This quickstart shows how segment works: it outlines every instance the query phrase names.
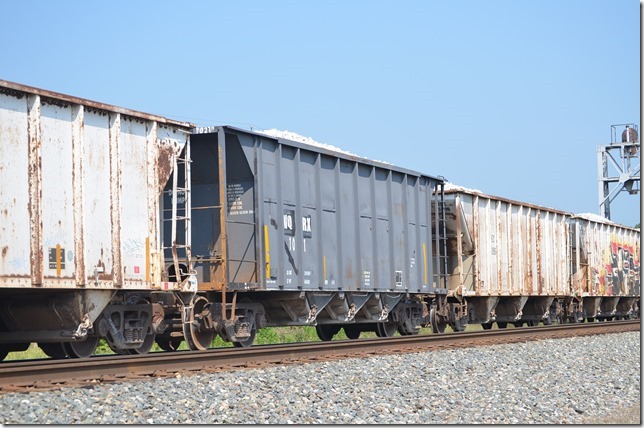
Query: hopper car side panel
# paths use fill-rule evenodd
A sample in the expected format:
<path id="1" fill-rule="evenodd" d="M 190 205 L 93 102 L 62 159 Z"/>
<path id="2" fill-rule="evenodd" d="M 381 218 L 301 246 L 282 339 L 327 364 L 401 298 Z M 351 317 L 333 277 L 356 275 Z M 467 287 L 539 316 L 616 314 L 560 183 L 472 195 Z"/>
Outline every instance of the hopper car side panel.
<path id="1" fill-rule="evenodd" d="M 211 256 L 214 262 L 197 264 L 202 289 L 220 289 L 225 282 L 231 289 L 302 291 L 372 291 L 426 293 L 434 293 L 429 208 L 436 179 L 345 158 L 334 153 L 295 143 L 230 128 L 221 128 L 218 133 L 193 135 L 191 145 L 194 157 L 202 162 L 193 162 L 193 253 L 204 260 Z M 220 209 L 206 210 L 199 206 L 225 206 L 225 222 L 221 223 Z M 219 181 L 221 165 L 225 165 L 225 186 Z M 223 254 L 223 227 L 227 252 Z M 225 153 L 225 159 L 219 159 L 220 153 Z M 222 187 L 226 193 L 219 197 Z"/>
<path id="2" fill-rule="evenodd" d="M 575 228 L 574 252 L 573 291 L 580 296 L 639 296 L 641 291 L 640 286 L 640 232 L 635 229 L 624 227 L 614 224 L 599 222 L 581 218 L 575 218 L 573 224 Z"/>
<path id="3" fill-rule="evenodd" d="M 570 294 L 569 268 L 570 260 L 568 215 L 563 212 L 520 202 L 469 191 L 449 191 L 445 194 L 448 248 L 448 283 L 451 302 L 467 314 L 468 322 L 481 323 L 488 327 L 495 321 L 505 326 L 508 322 L 519 323 L 551 322 L 561 311 L 561 305 L 558 300 Z"/>
<path id="4" fill-rule="evenodd" d="M 449 281 L 451 290 L 461 287 L 459 291 L 465 296 L 484 295 L 508 296 L 531 295 L 567 295 L 569 251 L 567 245 L 568 228 L 566 215 L 562 212 L 536 207 L 516 201 L 507 201 L 489 196 L 464 193 L 447 193 L 446 200 L 449 214 L 447 224 L 451 242 L 450 272 Z"/>
<path id="5" fill-rule="evenodd" d="M 159 127 L 155 121 L 79 104 L 68 98 L 33 94 L 26 87 L 24 91 L 6 89 L 0 92 L 1 141 L 3 166 L 0 170 L 0 179 L 12 185 L 3 187 L 0 210 L 5 219 L 0 240 L 2 259 L 0 266 L 0 287 L 76 288 L 89 286 L 103 288 L 153 288 L 161 279 L 161 262 L 151 260 L 159 251 L 158 203 L 150 203 L 158 198 L 159 186 L 154 184 L 169 177 L 169 151 L 179 151 L 188 140 L 188 134 L 177 127 Z"/>
<path id="6" fill-rule="evenodd" d="M 121 336 L 135 339 L 119 339 L 118 346 L 139 347 L 152 317 L 150 291 L 161 289 L 164 265 L 160 251 L 161 239 L 159 195 L 172 173 L 172 159 L 188 142 L 191 125 L 168 120 L 164 118 L 0 80 L 0 180 L 5 183 L 0 192 L 0 355 L 33 342 L 44 343 L 66 341 L 70 343 L 85 339 L 105 311 L 122 318 L 118 324 Z"/>
<path id="7" fill-rule="evenodd" d="M 25 130 L 24 122 L 27 116 L 28 104 L 23 100 L 0 92 L 0 156 L 2 163 L 0 170 L 0 180 L 4 184 L 0 189 L 0 252 L 1 256 L 0 271 L 0 287 L 26 287 L 31 285 L 30 257 L 31 253 L 30 239 L 24 239 L 30 236 L 29 185 L 29 135 Z"/>

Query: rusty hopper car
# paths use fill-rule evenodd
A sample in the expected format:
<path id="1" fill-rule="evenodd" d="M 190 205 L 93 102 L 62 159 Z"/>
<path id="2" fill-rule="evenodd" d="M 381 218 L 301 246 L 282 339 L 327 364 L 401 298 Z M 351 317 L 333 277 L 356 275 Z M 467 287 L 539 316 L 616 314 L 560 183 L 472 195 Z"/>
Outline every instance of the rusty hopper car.
<path id="1" fill-rule="evenodd" d="M 319 337 L 327 341 L 343 327 L 349 337 L 358 337 L 361 331 L 370 330 L 384 336 L 395 333 L 410 334 L 418 332 L 429 302 L 419 296 L 434 298 L 446 293 L 445 287 L 436 287 L 432 239 L 431 209 L 438 201 L 434 194 L 444 180 L 430 176 L 311 145 L 229 127 L 201 129 L 191 137 L 191 233 L 183 242 L 189 242 L 191 258 L 183 260 L 178 269 L 183 273 L 196 272 L 200 293 L 196 298 L 190 318 L 197 320 L 185 334 L 191 349 L 204 349 L 216 333 L 239 346 L 251 344 L 257 328 L 282 325 L 316 325 Z M 180 214 L 185 212 L 185 204 L 177 209 Z"/>
<path id="2" fill-rule="evenodd" d="M 98 329 L 113 339 L 111 344 L 120 351 L 141 347 L 153 315 L 148 295 L 140 292 L 161 289 L 165 279 L 159 207 L 161 192 L 170 176 L 179 153 L 188 142 L 191 125 L 163 118 L 0 80 L 0 181 L 4 184 L 0 190 L 0 354 L 26 347 L 31 342 L 39 342 L 49 355 L 83 356 L 92 351 L 98 339 Z M 197 286 L 195 282 L 187 281 L 183 284 L 174 283 L 166 288 Z"/>
<path id="3" fill-rule="evenodd" d="M 639 231 L 619 225 L 587 220 L 562 211 L 484 194 L 479 191 L 448 185 L 445 194 L 445 212 L 447 235 L 447 267 L 448 300 L 454 313 L 449 320 L 454 329 L 461 329 L 468 323 L 479 323 L 490 329 L 494 321 L 502 329 L 510 322 L 516 325 L 558 322 L 578 322 L 597 317 L 630 316 L 638 310 L 639 292 Z"/>
<path id="4" fill-rule="evenodd" d="M 640 230 L 616 224 L 595 215 L 580 215 L 571 218 L 572 278 L 571 295 L 569 304 L 571 312 L 575 312 L 578 318 L 610 320 L 635 317 L 639 317 L 640 305 Z"/>
<path id="5" fill-rule="evenodd" d="M 564 212 L 484 194 L 478 191 L 448 186 L 445 195 L 446 223 L 448 243 L 448 276 L 449 298 L 460 310 L 461 318 L 454 328 L 459 329 L 468 323 L 479 323 L 488 329 L 495 320 L 500 327 L 506 327 L 508 322 L 534 324 L 542 320 L 548 324 L 556 315 L 550 309 L 557 298 L 562 299 L 569 295 L 569 278 L 568 215 Z"/>

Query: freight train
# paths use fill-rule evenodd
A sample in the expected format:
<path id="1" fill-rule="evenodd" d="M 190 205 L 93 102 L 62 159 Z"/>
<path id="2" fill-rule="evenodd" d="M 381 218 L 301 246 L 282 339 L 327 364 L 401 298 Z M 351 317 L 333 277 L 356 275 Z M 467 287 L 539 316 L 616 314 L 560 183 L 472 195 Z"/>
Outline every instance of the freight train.
<path id="1" fill-rule="evenodd" d="M 156 342 L 164 351 L 176 350 L 184 340 L 192 351 L 208 349 L 216 335 L 240 348 L 252 345 L 257 331 L 268 326 L 315 326 L 320 340 L 331 340 L 342 328 L 350 339 L 371 330 L 381 337 L 416 334 L 425 326 L 440 334 L 448 326 L 459 332 L 472 322 L 486 327 L 514 325 L 639 317 L 639 230 L 448 185 L 443 177 L 428 175 L 324 147 L 228 126 L 198 128 L 188 123 L 0 80 L 0 262 L 0 358 L 36 342 L 49 357 L 89 357 L 103 338 L 115 353 L 146 354 Z"/>

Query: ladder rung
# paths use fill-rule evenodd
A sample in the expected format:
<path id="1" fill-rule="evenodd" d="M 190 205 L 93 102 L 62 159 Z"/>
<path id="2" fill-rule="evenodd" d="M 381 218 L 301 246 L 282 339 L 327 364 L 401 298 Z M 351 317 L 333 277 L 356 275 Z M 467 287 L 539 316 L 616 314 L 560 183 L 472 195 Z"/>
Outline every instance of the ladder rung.
<path id="1" fill-rule="evenodd" d="M 183 192 L 186 193 L 190 193 L 191 190 L 187 188 L 185 188 L 177 187 L 177 191 Z M 166 190 L 162 193 L 168 194 L 172 194 L 174 192 L 171 190 Z"/>
<path id="2" fill-rule="evenodd" d="M 175 220 L 177 221 L 181 221 L 186 220 L 184 221 L 189 221 L 192 219 L 188 217 L 176 217 Z M 162 220 L 166 222 L 168 221 L 172 221 L 174 219 L 170 218 L 167 218 L 165 219 Z"/>

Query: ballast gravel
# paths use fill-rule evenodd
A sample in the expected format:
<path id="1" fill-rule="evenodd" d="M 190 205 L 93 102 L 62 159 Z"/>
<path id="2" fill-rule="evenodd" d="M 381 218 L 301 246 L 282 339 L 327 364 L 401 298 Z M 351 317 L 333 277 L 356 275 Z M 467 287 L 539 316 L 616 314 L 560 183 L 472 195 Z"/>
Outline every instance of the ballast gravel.
<path id="1" fill-rule="evenodd" d="M 212 374 L 206 374 L 31 393 L 11 393 L 0 396 L 0 423 L 39 424 L 43 423 L 64 424 L 233 424 L 237 423 L 308 424 L 405 424 L 547 424 L 556 423 L 579 424 L 602 418 L 620 408 L 629 408 L 640 403 L 640 332 L 627 333 L 397 355 L 295 365 Z"/>

